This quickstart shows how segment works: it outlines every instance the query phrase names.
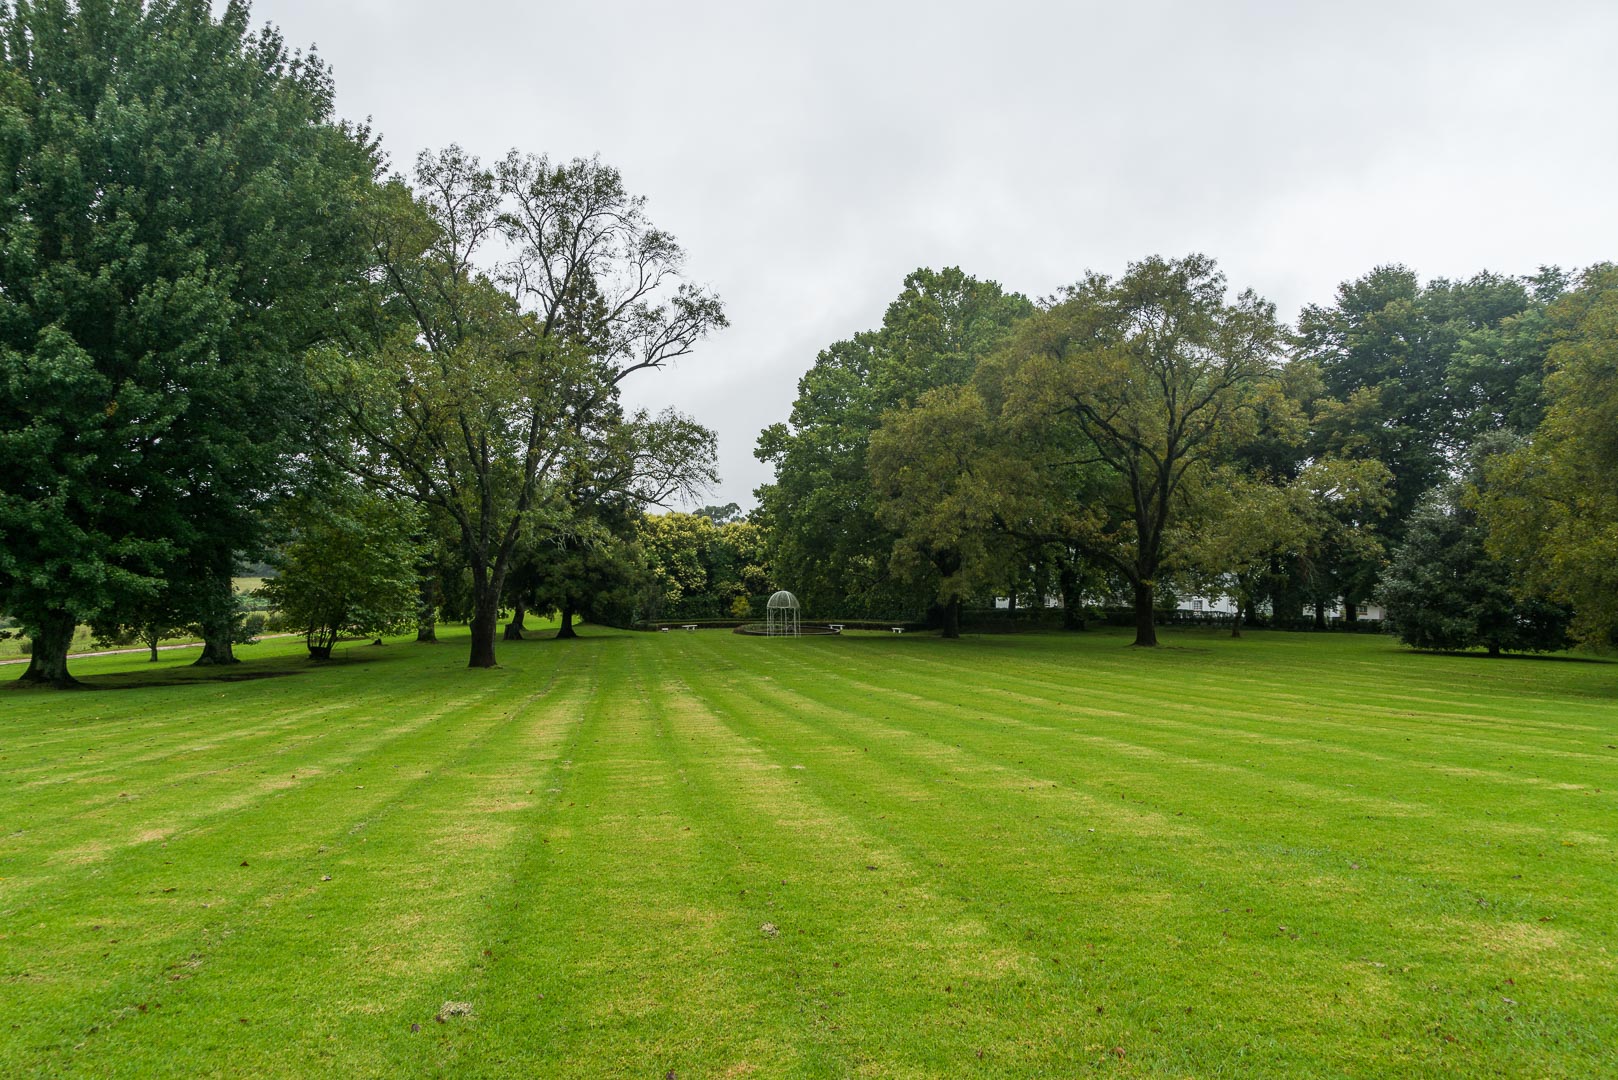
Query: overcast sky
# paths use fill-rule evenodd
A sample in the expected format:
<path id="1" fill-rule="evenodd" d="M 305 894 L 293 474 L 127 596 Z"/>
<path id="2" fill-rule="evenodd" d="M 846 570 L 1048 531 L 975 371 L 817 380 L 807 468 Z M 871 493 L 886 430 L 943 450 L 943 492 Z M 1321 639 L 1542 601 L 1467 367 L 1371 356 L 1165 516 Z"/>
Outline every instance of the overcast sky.
<path id="1" fill-rule="evenodd" d="M 291 45 L 315 45 L 335 70 L 341 115 L 372 119 L 396 165 L 407 167 L 419 150 L 457 142 L 490 161 L 513 147 L 563 158 L 600 153 L 687 249 L 689 274 L 723 296 L 732 325 L 670 371 L 637 375 L 628 394 L 636 405 L 678 407 L 719 432 L 722 482 L 713 500 L 752 506 L 752 489 L 771 476 L 751 455 L 759 428 L 787 417 L 798 380 L 825 345 L 877 324 L 910 269 L 953 265 L 1035 297 L 1093 270 L 1116 274 L 1135 258 L 1201 251 L 1217 257 L 1234 288 L 1252 287 L 1278 304 L 1284 319 L 1376 265 L 1400 262 L 1431 278 L 1618 259 L 1618 62 L 1618 2 L 1583 2 L 1130 2 L 688 3 L 465 0 L 256 0 L 253 19 L 279 24 Z"/>

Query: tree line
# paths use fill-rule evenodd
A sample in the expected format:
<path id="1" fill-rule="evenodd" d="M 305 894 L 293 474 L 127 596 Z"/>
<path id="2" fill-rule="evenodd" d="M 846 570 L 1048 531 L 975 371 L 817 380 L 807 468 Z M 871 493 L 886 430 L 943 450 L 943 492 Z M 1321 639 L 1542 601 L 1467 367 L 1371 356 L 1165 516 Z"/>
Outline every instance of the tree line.
<path id="1" fill-rule="evenodd" d="M 1264 298 L 1231 290 L 1211 258 L 1149 258 L 1034 301 L 952 268 L 911 273 L 878 327 L 827 347 L 802 379 L 790 419 L 761 433 L 756 453 L 776 470 L 746 518 L 733 505 L 677 515 L 649 511 L 695 500 L 715 482 L 715 435 L 690 416 L 627 410 L 622 386 L 689 353 L 727 322 L 721 300 L 685 275 L 685 253 L 608 163 L 515 152 L 489 164 L 453 145 L 392 169 L 373 130 L 336 119 L 330 70 L 232 2 L 217 17 L 206 0 L 0 4 L 0 611 L 32 639 L 24 683 L 71 686 L 67 652 L 78 625 L 107 637 L 195 627 L 206 664 L 232 664 L 245 627 L 231 577 L 243 559 L 274 564 L 266 596 L 320 657 L 342 636 L 409 628 L 429 642 L 441 617 L 470 624 L 470 666 L 493 666 L 499 637 L 521 637 L 530 611 L 613 623 L 753 617 L 778 583 L 830 618 L 895 617 L 930 608 L 951 636 L 970 598 L 1057 596 L 1071 625 L 1098 596 L 1126 602 L 1142 646 L 1156 642 L 1154 611 L 1167 591 L 1222 590 L 1248 618 L 1384 602 L 1399 633 L 1415 645 L 1510 650 L 1608 642 L 1618 618 L 1613 566 L 1618 274 L 1611 266 L 1423 282 L 1404 266 L 1377 267 L 1285 326 Z"/>
<path id="2" fill-rule="evenodd" d="M 1410 268 L 1385 265 L 1339 287 L 1331 303 L 1307 305 L 1293 327 L 1251 290 L 1234 295 L 1211 258 L 1144 258 L 1116 278 L 1094 273 L 1037 302 L 952 268 L 911 273 L 878 328 L 826 347 L 801 382 L 790 420 L 764 430 L 755 452 L 777 475 L 756 493 L 775 565 L 794 568 L 796 585 L 814 609 L 849 614 L 931 611 L 947 636 L 957 635 L 963 602 L 989 596 L 1059 597 L 1070 626 L 1095 598 L 1120 598 L 1132 611 L 1138 645 L 1156 644 L 1154 611 L 1163 592 L 1218 592 L 1236 599 L 1242 622 L 1311 611 L 1316 626 L 1339 601 L 1352 625 L 1364 604 L 1380 600 L 1401 638 L 1417 647 L 1540 650 L 1609 642 L 1618 623 L 1611 585 L 1615 503 L 1618 271 L 1611 266 L 1422 282 Z"/>
<path id="3" fill-rule="evenodd" d="M 429 640 L 437 612 L 453 610 L 471 622 L 470 665 L 493 666 L 500 611 L 525 602 L 572 613 L 622 584 L 615 568 L 643 531 L 645 509 L 704 491 L 714 480 L 714 434 L 687 416 L 628 411 L 620 401 L 625 380 L 666 366 L 726 322 L 721 300 L 684 275 L 685 253 L 607 163 L 516 152 L 488 165 L 455 146 L 421 155 L 408 175 L 390 170 L 375 132 L 334 118 L 332 75 L 317 55 L 291 50 L 272 27 L 252 28 L 248 4 L 232 1 L 217 18 L 206 0 L 0 5 L 0 607 L 32 640 L 25 683 L 71 685 L 66 651 L 80 623 L 104 635 L 190 625 L 205 639 L 201 663 L 232 663 L 243 623 L 231 576 L 240 559 L 273 556 L 282 571 L 267 591 L 321 656 L 339 633 L 378 631 L 414 620 Z"/>

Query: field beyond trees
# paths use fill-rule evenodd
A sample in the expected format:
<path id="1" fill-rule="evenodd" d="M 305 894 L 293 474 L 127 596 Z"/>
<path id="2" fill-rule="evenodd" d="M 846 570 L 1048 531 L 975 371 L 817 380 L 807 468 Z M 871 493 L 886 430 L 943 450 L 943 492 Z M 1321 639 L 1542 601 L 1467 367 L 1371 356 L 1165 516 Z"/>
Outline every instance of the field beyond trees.
<path id="1" fill-rule="evenodd" d="M 1612 838 L 1618 773 L 1618 666 L 1572 660 L 1503 660 L 1410 653 L 1379 637 L 1175 632 L 1159 650 L 1128 649 L 1117 632 L 963 639 L 878 635 L 781 641 L 710 632 L 630 635 L 587 628 L 581 640 L 504 643 L 500 669 L 467 673 L 464 646 L 342 646 L 333 664 L 309 665 L 299 642 L 262 642 L 224 673 L 126 655 L 77 662 L 88 692 L 11 691 L 0 697 L 0 1072 L 5 1075 L 906 1076 L 1597 1076 L 1618 1074 L 1618 866 Z"/>

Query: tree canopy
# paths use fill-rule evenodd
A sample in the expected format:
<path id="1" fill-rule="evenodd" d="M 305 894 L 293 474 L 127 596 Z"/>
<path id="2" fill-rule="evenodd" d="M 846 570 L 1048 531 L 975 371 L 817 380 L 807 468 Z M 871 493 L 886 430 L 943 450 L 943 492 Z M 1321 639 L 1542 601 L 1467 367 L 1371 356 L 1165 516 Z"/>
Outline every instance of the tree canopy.
<path id="1" fill-rule="evenodd" d="M 1549 306 L 1547 315 L 1553 334 L 1544 418 L 1526 441 L 1484 463 L 1485 484 L 1475 497 L 1488 532 L 1487 549 L 1520 570 L 1520 591 L 1541 594 L 1572 605 L 1576 611 L 1573 629 L 1583 641 L 1595 645 L 1610 645 L 1618 631 L 1618 446 L 1618 267 L 1604 263 L 1584 271 L 1575 288 Z"/>
<path id="2" fill-rule="evenodd" d="M 453 522 L 471 579 L 471 667 L 495 665 L 495 631 L 507 577 L 526 537 L 565 531 L 582 485 L 651 503 L 702 487 L 712 476 L 712 434 L 676 415 L 624 417 L 618 403 L 619 384 L 634 371 L 662 367 L 725 322 L 718 300 L 677 278 L 684 255 L 670 237 L 651 226 L 615 171 L 593 160 L 553 168 L 544 158 L 510 157 L 495 171 L 455 147 L 419 157 L 413 187 L 395 179 L 374 200 L 372 243 L 381 273 L 366 337 L 322 355 L 316 375 L 353 445 L 343 459 L 358 475 L 392 493 L 436 507 Z M 511 258 L 484 266 L 497 239 L 515 251 Z M 653 302 L 663 286 L 675 287 L 666 302 Z"/>
<path id="3" fill-rule="evenodd" d="M 286 579 L 270 589 L 323 650 L 338 632 L 389 624 L 410 577 L 420 641 L 441 615 L 471 622 L 470 667 L 494 666 L 497 621 L 508 606 L 515 639 L 530 607 L 590 615 L 628 624 L 662 616 L 747 618 L 778 577 L 827 617 L 930 617 L 955 637 L 967 603 L 1060 597 L 1072 627 L 1090 602 L 1129 607 L 1139 645 L 1155 644 L 1159 599 L 1194 590 L 1234 597 L 1240 620 L 1267 612 L 1281 626 L 1340 604 L 1350 626 L 1367 600 L 1383 599 L 1405 640 L 1434 647 L 1552 648 L 1568 610 L 1582 642 L 1606 645 L 1618 633 L 1613 482 L 1618 274 L 1611 266 L 1423 280 L 1406 266 L 1378 265 L 1283 327 L 1269 301 L 1231 289 L 1211 257 L 1145 258 L 1115 277 L 1093 272 L 1038 303 L 956 267 L 912 271 L 876 326 L 826 346 L 803 377 L 789 418 L 762 431 L 754 454 L 776 470 L 751 513 L 735 503 L 649 516 L 705 498 L 717 479 L 715 435 L 694 417 L 627 408 L 625 380 L 688 355 L 727 321 L 720 299 L 687 275 L 685 252 L 609 164 L 513 151 L 488 166 L 455 145 L 418 156 L 410 176 L 388 176 L 372 132 L 333 117 L 333 79 L 319 59 L 250 24 L 245 1 L 0 2 L 0 612 L 34 640 L 24 683 L 71 686 L 66 649 L 82 623 L 104 638 L 184 627 L 201 631 L 204 663 L 230 663 L 243 630 L 233 568 L 267 556 L 276 522 Z M 386 592 L 343 599 L 340 583 Z"/>
<path id="4" fill-rule="evenodd" d="M 304 446 L 309 411 L 298 366 L 303 349 L 331 334 L 332 298 L 362 277 L 366 264 L 353 213 L 375 168 L 368 135 L 332 122 L 330 75 L 314 56 L 291 53 L 274 30 L 249 31 L 247 5 L 231 2 L 217 20 L 206 3 L 7 4 L 0 13 L 0 397 L 0 606 L 19 617 L 36 641 L 26 680 L 68 683 L 65 648 L 76 622 L 117 621 L 121 609 L 154 605 L 162 593 L 213 632 L 213 659 L 229 660 L 230 577 L 236 554 L 256 544 L 259 509 L 278 491 L 287 459 Z"/>
<path id="5" fill-rule="evenodd" d="M 1000 359 L 1007 412 L 1045 433 L 1046 476 L 1068 478 L 1068 540 L 1121 575 L 1133 593 L 1137 645 L 1155 645 L 1154 592 L 1162 575 L 1173 570 L 1176 551 L 1167 540 L 1190 506 L 1188 497 L 1223 455 L 1260 431 L 1265 383 L 1275 375 L 1281 337 L 1272 306 L 1249 291 L 1229 302 L 1226 282 L 1211 259 L 1194 255 L 1182 260 L 1146 259 L 1115 280 L 1093 273 L 1023 325 Z"/>
<path id="6" fill-rule="evenodd" d="M 981 359 L 997 348 L 1015 323 L 1034 309 L 1026 298 L 952 267 L 939 271 L 922 268 L 907 276 L 901 293 L 888 307 L 881 327 L 828 346 L 801 380 L 789 423 L 772 425 L 761 432 L 755 456 L 775 466 L 775 482 L 758 490 L 759 518 L 770 532 L 774 563 L 794 568 L 794 591 L 812 608 L 848 615 L 891 614 L 914 606 L 915 592 L 907 582 L 895 582 L 887 572 L 897 534 L 878 519 L 868 457 L 870 438 L 888 411 L 917 401 L 928 389 L 965 382 Z"/>

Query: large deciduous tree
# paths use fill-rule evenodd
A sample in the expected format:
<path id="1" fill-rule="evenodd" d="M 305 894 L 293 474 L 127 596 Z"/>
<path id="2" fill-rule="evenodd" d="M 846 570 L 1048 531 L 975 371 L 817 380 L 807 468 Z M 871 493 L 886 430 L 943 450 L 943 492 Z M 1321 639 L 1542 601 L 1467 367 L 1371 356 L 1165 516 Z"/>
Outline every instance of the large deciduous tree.
<path id="1" fill-rule="evenodd" d="M 120 611 L 152 604 L 166 581 L 172 597 L 185 597 L 210 638 L 207 660 L 230 661 L 231 572 L 237 552 L 256 542 L 256 512 L 280 482 L 282 464 L 304 439 L 300 351 L 329 334 L 333 296 L 365 266 L 352 213 L 375 169 L 366 137 L 331 123 L 332 83 L 317 59 L 290 53 L 273 29 L 250 32 L 247 4 L 232 1 L 217 19 L 205 0 L 0 5 L 0 419 L 0 605 L 20 619 L 34 637 L 34 654 L 23 681 L 68 685 L 67 647 L 76 622 L 116 621 Z"/>
<path id="2" fill-rule="evenodd" d="M 1156 645 L 1153 597 L 1159 579 L 1174 568 L 1170 533 L 1186 512 L 1190 484 L 1261 427 L 1264 402 L 1261 386 L 1274 372 L 1280 334 L 1272 305 L 1247 290 L 1229 303 L 1225 279 L 1212 260 L 1195 254 L 1179 261 L 1154 257 L 1132 265 L 1118 280 L 1094 273 L 1060 295 L 1018 332 L 998 362 L 1005 370 L 996 376 L 1008 395 L 1005 411 L 1016 424 L 1046 440 L 1050 475 L 1071 478 L 1069 526 L 1074 544 L 1121 575 L 1133 591 L 1137 646 Z"/>
<path id="3" fill-rule="evenodd" d="M 418 158 L 413 189 L 400 180 L 389 184 L 373 216 L 375 257 L 381 269 L 369 338 L 325 355 L 320 373 L 355 448 L 346 463 L 373 483 L 441 510 L 453 523 L 471 578 L 471 667 L 494 667 L 497 620 L 508 574 L 526 541 L 566 532 L 580 476 L 602 483 L 592 459 L 606 446 L 617 491 L 641 499 L 699 486 L 711 475 L 712 435 L 682 417 L 624 417 L 618 401 L 620 383 L 633 372 L 664 367 L 725 321 L 718 299 L 680 278 L 684 254 L 671 237 L 649 224 L 640 199 L 627 194 L 617 171 L 591 159 L 553 166 L 547 159 L 511 156 L 494 172 L 455 147 Z"/>
<path id="4" fill-rule="evenodd" d="M 922 395 L 915 407 L 891 412 L 870 439 L 869 460 L 877 520 L 895 532 L 889 569 L 900 579 L 926 582 L 941 608 L 943 637 L 959 638 L 962 601 L 975 590 L 1013 580 L 1011 557 L 1020 545 L 996 526 L 1012 478 L 1021 474 L 975 385 L 941 387 Z"/>
<path id="5" fill-rule="evenodd" d="M 718 524 L 708 514 L 669 513 L 643 516 L 637 530 L 638 546 L 644 556 L 650 584 L 642 599 L 641 619 L 744 619 L 762 613 L 762 603 L 774 587 L 764 531 L 752 521 L 738 520 Z"/>
<path id="6" fill-rule="evenodd" d="M 1552 304 L 1547 313 L 1555 343 L 1550 349 L 1546 415 L 1525 444 L 1484 463 L 1485 485 L 1475 497 L 1488 533 L 1488 551 L 1512 564 L 1521 590 L 1571 604 L 1575 610 L 1573 633 L 1591 645 L 1610 645 L 1618 635 L 1618 419 L 1618 266 L 1603 264 L 1585 270 L 1575 288 Z"/>
<path id="7" fill-rule="evenodd" d="M 1565 287 L 1565 276 L 1552 269 L 1526 279 L 1484 272 L 1463 280 L 1434 279 L 1423 285 L 1414 271 L 1402 266 L 1384 266 L 1339 287 L 1332 305 L 1308 305 L 1300 316 L 1295 355 L 1318 366 L 1328 396 L 1315 417 L 1316 452 L 1383 461 L 1394 477 L 1388 521 L 1392 536 L 1402 535 L 1403 523 L 1426 493 L 1452 478 L 1471 439 L 1495 430 L 1527 431 L 1537 421 L 1539 388 L 1549 339 L 1544 330 L 1543 307 Z"/>
<path id="8" fill-rule="evenodd" d="M 755 456 L 775 466 L 775 482 L 759 489 L 759 517 L 772 536 L 773 560 L 784 582 L 815 610 L 847 615 L 890 614 L 909 604 L 913 591 L 895 583 L 888 570 L 898 533 L 878 519 L 868 457 L 869 441 L 888 411 L 916 402 L 929 389 L 966 382 L 979 362 L 1003 342 L 1010 328 L 1034 309 L 1024 296 L 1004 292 L 998 284 L 974 278 L 955 267 L 937 271 L 922 268 L 907 276 L 901 293 L 889 306 L 879 329 L 860 333 L 823 350 L 801 381 L 789 422 L 771 425 L 760 436 Z"/>

